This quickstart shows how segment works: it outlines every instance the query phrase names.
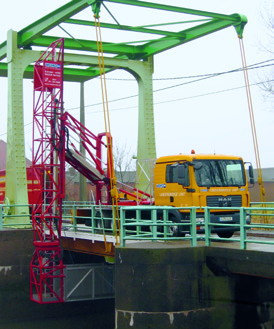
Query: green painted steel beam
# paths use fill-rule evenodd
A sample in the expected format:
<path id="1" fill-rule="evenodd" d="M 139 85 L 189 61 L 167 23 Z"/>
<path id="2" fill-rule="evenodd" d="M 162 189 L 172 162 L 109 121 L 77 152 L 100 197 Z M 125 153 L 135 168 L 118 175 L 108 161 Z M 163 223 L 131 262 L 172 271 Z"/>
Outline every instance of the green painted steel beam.
<path id="1" fill-rule="evenodd" d="M 242 21 L 239 17 L 241 16 L 237 15 L 232 15 L 230 20 L 223 20 L 215 19 L 210 22 L 205 23 L 185 30 L 179 32 L 177 37 L 173 38 L 169 37 L 166 37 L 152 41 L 144 45 L 139 47 L 141 53 L 146 53 L 145 57 L 142 54 L 142 58 L 145 58 L 154 55 L 163 51 L 180 45 L 194 40 L 207 35 L 221 30 L 234 25 L 235 20 L 233 19 L 237 16 L 240 25 Z"/>
<path id="2" fill-rule="evenodd" d="M 118 44 L 113 43 L 103 42 L 103 47 L 104 53 L 109 54 L 121 55 L 125 55 L 129 58 L 134 57 L 139 53 L 137 46 Z M 97 42 L 95 41 L 81 39 L 77 40 L 68 38 L 64 38 L 64 43 L 65 49 L 75 50 L 80 51 L 86 51 L 97 52 Z M 45 47 L 59 38 L 56 36 L 40 36 L 34 40 L 28 45 L 32 46 L 36 46 Z"/>
<path id="3" fill-rule="evenodd" d="M 70 2 L 38 20 L 34 22 L 18 32 L 18 44 L 20 47 L 29 45 L 30 43 L 38 37 L 47 32 L 61 23 L 65 20 L 78 13 L 89 6 L 89 4 L 87 0 L 70 1 Z"/>
<path id="4" fill-rule="evenodd" d="M 163 35 L 166 37 L 155 40 L 145 41 L 140 41 L 141 45 L 130 45 L 131 42 L 123 43 L 103 43 L 103 48 L 105 53 L 126 57 L 132 59 L 143 59 L 171 48 L 205 35 L 230 26 L 234 26 L 239 36 L 242 37 L 242 32 L 247 21 L 246 17 L 237 14 L 231 15 L 226 15 L 204 11 L 195 10 L 191 9 L 154 3 L 146 2 L 138 0 L 105 0 L 103 1 L 124 5 L 128 5 L 161 10 L 169 12 L 173 12 L 193 15 L 211 20 L 204 24 L 200 24 L 192 28 L 176 32 L 167 31 L 151 28 L 154 26 L 167 25 L 165 24 L 159 24 L 135 27 L 117 24 L 101 23 L 101 27 L 133 32 L 146 33 L 157 35 Z M 48 36 L 42 35 L 62 23 L 78 24 L 84 26 L 89 25 L 94 26 L 94 22 L 90 21 L 73 19 L 71 17 L 91 5 L 96 5 L 99 9 L 101 2 L 98 0 L 74 0 L 36 21 L 18 32 L 18 47 L 30 48 L 33 46 L 47 47 L 53 40 L 60 37 Z M 79 40 L 71 38 L 66 38 L 65 43 L 65 48 L 78 51 L 88 51 L 97 52 L 97 46 L 96 41 L 84 40 Z M 0 45 L 0 60 L 6 57 L 6 41 Z"/>
<path id="5" fill-rule="evenodd" d="M 106 23 L 100 23 L 100 27 L 102 28 L 115 29 L 124 31 L 135 32 L 151 34 L 161 35 L 170 36 L 172 37 L 177 36 L 177 32 L 166 31 L 162 30 L 148 28 L 142 27 L 136 27 L 125 25 Z M 95 26 L 95 24 L 93 21 L 81 20 L 73 19 L 69 19 L 64 22 L 64 23 L 80 25 L 85 26 Z"/>
<path id="6" fill-rule="evenodd" d="M 83 82 L 97 77 L 100 75 L 99 70 L 100 69 L 94 68 L 85 69 L 77 68 L 66 68 L 65 66 L 64 71 L 64 81 L 71 82 Z M 24 79 L 33 79 L 33 74 L 34 70 L 33 65 L 29 65 L 25 70 L 23 76 Z M 6 63 L 0 63 L 0 77 L 7 77 L 7 68 L 8 64 Z M 107 73 L 114 69 L 110 69 L 106 68 L 105 71 Z"/>
<path id="7" fill-rule="evenodd" d="M 7 74 L 7 67 L 8 67 L 7 63 L 0 63 L 0 77 L 5 77 L 9 76 Z"/>
<path id="8" fill-rule="evenodd" d="M 7 43 L 6 41 L 4 42 L 0 45 L 0 60 L 4 59 L 7 55 Z"/>
<path id="9" fill-rule="evenodd" d="M 147 8 L 156 9 L 172 12 L 182 13 L 194 15 L 201 16 L 216 18 L 226 20 L 229 16 L 227 15 L 216 13 L 192 9 L 181 7 L 166 5 L 137 0 L 104 0 L 104 2 L 118 3 L 121 4 L 138 6 Z M 238 22 L 236 18 L 235 19 L 235 23 L 237 23 Z"/>
<path id="10" fill-rule="evenodd" d="M 165 5 L 155 3 L 147 2 L 136 0 L 103 0 L 106 2 L 117 3 L 121 4 L 138 6 L 148 8 L 161 10 L 170 12 L 174 12 L 187 14 L 205 17 L 211 17 L 212 19 L 227 20 L 231 22 L 229 26 L 233 25 L 236 29 L 239 36 L 242 37 L 243 30 L 245 25 L 248 21 L 244 15 L 235 14 L 231 15 L 227 15 L 216 13 L 204 11 L 197 10 L 181 7 Z"/>

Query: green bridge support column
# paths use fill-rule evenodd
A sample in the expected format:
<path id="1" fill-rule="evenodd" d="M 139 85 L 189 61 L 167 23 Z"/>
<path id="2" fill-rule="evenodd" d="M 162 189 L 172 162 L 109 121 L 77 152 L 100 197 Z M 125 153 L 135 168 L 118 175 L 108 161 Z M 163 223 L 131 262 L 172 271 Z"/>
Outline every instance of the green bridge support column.
<path id="1" fill-rule="evenodd" d="M 153 94 L 152 76 L 153 72 L 153 59 L 151 56 L 148 60 L 143 62 L 143 70 L 142 74 L 137 79 L 139 86 L 139 111 L 138 134 L 138 151 L 137 156 L 139 160 L 148 159 L 156 159 L 155 131 L 154 124 Z"/>
<path id="2" fill-rule="evenodd" d="M 87 189 L 87 180 L 80 172 L 79 175 L 79 201 L 86 201 L 88 200 Z M 80 123 L 85 126 L 85 117 L 84 106 L 85 108 L 84 99 L 84 82 L 81 82 L 80 85 Z M 86 156 L 86 152 L 85 149 L 81 143 L 80 145 L 80 149 L 81 155 L 82 153 L 84 157 Z"/>
<path id="3" fill-rule="evenodd" d="M 24 71 L 29 64 L 38 59 L 37 52 L 32 53 L 30 50 L 26 50 L 18 49 L 17 44 L 17 32 L 10 30 L 8 31 L 7 46 L 8 78 L 8 105 L 7 128 L 7 148 L 6 175 L 5 200 L 6 204 L 28 205 L 28 198 L 26 172 L 25 145 L 24 138 L 23 96 L 23 77 Z M 29 216 L 23 217 L 10 217 L 4 221 L 7 224 L 15 224 L 19 223 L 24 224 L 29 224 Z M 27 206 L 15 208 L 13 215 L 29 215 L 29 210 Z"/>
<path id="4" fill-rule="evenodd" d="M 129 61 L 130 72 L 134 75 L 138 83 L 139 91 L 139 102 L 138 125 L 138 136 L 137 159 L 142 168 L 138 167 L 137 172 L 138 177 L 136 184 L 137 189 L 150 193 L 150 185 L 149 177 L 151 177 L 151 162 L 149 161 L 156 159 L 156 153 L 155 130 L 154 119 L 153 96 L 153 85 L 152 81 L 153 69 L 153 57 L 149 57 L 147 61 Z"/>

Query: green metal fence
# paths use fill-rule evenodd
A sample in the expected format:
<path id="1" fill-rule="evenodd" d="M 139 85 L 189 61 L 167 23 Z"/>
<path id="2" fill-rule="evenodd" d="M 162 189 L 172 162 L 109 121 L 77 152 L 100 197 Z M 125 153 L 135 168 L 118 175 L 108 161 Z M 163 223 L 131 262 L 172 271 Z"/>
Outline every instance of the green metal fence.
<path id="1" fill-rule="evenodd" d="M 125 246 L 126 241 L 133 240 L 159 241 L 184 240 L 189 240 L 192 246 L 197 246 L 196 221 L 196 207 L 186 208 L 179 208 L 189 210 L 191 215 L 191 221 L 186 223 L 175 223 L 169 220 L 168 215 L 170 209 L 174 210 L 174 207 L 141 206 L 136 207 L 120 207 L 121 237 L 121 246 Z M 182 226 L 191 233 L 190 235 L 185 237 L 178 237 L 173 235 L 173 228 L 176 226 Z M 157 212 L 161 212 L 162 217 L 160 220 Z M 130 212 L 132 218 L 128 218 L 127 212 Z M 132 212 L 135 212 L 135 216 L 132 216 Z"/>
<path id="2" fill-rule="evenodd" d="M 100 234 L 113 235 L 114 226 L 113 225 L 113 220 L 112 216 L 105 216 L 112 213 L 112 206 L 106 206 L 96 205 L 91 202 L 64 202 L 63 207 L 63 217 L 62 215 L 63 222 L 62 226 L 63 230 L 71 230 L 74 232 L 84 232 L 94 234 Z"/>
<path id="3" fill-rule="evenodd" d="M 204 207 L 204 221 L 196 217 L 196 212 L 198 208 L 192 207 L 177 208 L 171 207 L 141 206 L 134 207 L 132 206 L 119 208 L 120 218 L 120 224 L 116 223 L 120 230 L 120 238 L 121 246 L 125 246 L 128 241 L 189 241 L 191 246 L 196 247 L 199 241 L 209 247 L 213 242 L 225 240 L 239 242 L 242 249 L 246 249 L 248 243 L 274 245 L 274 202 L 265 206 L 259 207 L 255 204 L 248 208 L 230 208 Z M 112 216 L 112 207 L 106 206 L 95 205 L 89 202 L 65 202 L 63 206 L 63 222 L 62 229 L 65 231 L 82 232 L 88 234 L 97 234 L 114 235 L 114 224 Z M 18 215 L 13 215 L 12 207 L 20 207 L 25 208 L 25 205 L 9 205 L 9 211 L 7 211 L 6 206 L 2 204 L 2 211 L 0 211 L 0 230 L 11 228 L 19 228 L 26 227 L 25 223 L 20 223 L 20 217 L 26 217 L 26 214 Z M 212 223 L 210 220 L 210 211 L 221 210 L 237 210 L 240 214 L 240 224 L 224 223 Z M 169 211 L 172 209 L 187 210 L 190 214 L 190 220 L 183 223 L 175 223 L 169 219 Z M 236 227 L 239 233 L 230 238 L 221 238 L 211 232 L 212 226 L 227 227 Z M 259 231 L 263 230 L 273 237 L 263 239 L 249 236 L 248 232 Z M 189 232 L 184 236 L 173 236 L 174 228 L 178 226 L 182 226 L 184 231 Z M 255 220 L 261 217 L 266 216 L 270 219 L 267 224 Z M 197 226 L 204 227 L 204 234 L 197 234 Z M 251 216 L 251 223 L 246 222 L 247 215 Z M 9 224 L 9 218 L 13 219 L 12 224 Z M 31 216 L 30 221 L 29 228 L 31 228 Z M 16 223 L 13 222 L 16 217 Z"/>
<path id="4" fill-rule="evenodd" d="M 31 228 L 31 214 L 30 216 L 31 210 L 30 211 L 30 212 L 26 214 L 26 208 L 27 208 L 31 209 L 32 205 L 7 205 L 1 204 L 0 219 L 0 230 L 4 229 L 5 228 Z M 28 223 L 27 225 L 25 220 L 20 222 L 20 219 L 26 219 L 27 216 L 29 219 L 29 225 Z"/>
<path id="5" fill-rule="evenodd" d="M 204 241 L 206 246 L 210 246 L 213 241 L 232 241 L 239 242 L 242 249 L 246 249 L 248 243 L 252 243 L 274 245 L 274 239 L 270 237 L 269 239 L 256 239 L 248 237 L 247 232 L 250 230 L 265 230 L 274 236 L 274 224 L 247 223 L 246 219 L 248 215 L 253 217 L 265 215 L 272 217 L 274 214 L 274 208 L 268 208 L 266 213 L 265 207 L 233 208 L 204 207 L 204 222 L 196 219 L 196 210 L 200 208 L 193 207 L 185 208 L 175 208 L 181 210 L 188 210 L 190 213 L 190 221 L 187 223 L 174 223 L 168 219 L 168 212 L 171 207 L 145 207 L 139 206 L 135 208 L 136 214 L 135 218 L 131 219 L 126 218 L 126 211 L 133 211 L 133 207 L 123 207 L 120 209 L 121 217 L 121 246 L 125 246 L 127 241 L 156 241 L 189 240 L 192 246 L 197 246 L 197 241 Z M 210 220 L 210 211 L 215 211 L 217 210 L 226 210 L 230 211 L 237 210 L 240 214 L 240 224 L 224 223 L 212 223 Z M 235 227 L 240 233 L 235 235 L 231 238 L 221 238 L 216 235 L 211 233 L 212 226 L 217 227 L 228 228 Z M 183 226 L 190 233 L 183 237 L 174 237 L 171 229 L 174 225 L 179 226 Z M 151 211 L 151 219 L 142 218 L 141 214 L 143 212 Z M 205 234 L 197 234 L 197 226 L 204 226 Z M 163 211 L 163 219 L 157 220 L 157 211 Z"/>

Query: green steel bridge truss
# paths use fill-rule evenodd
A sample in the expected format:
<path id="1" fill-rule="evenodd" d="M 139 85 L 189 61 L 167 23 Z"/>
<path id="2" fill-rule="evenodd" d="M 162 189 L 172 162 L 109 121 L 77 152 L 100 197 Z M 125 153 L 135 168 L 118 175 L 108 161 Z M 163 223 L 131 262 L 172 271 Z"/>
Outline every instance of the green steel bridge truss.
<path id="1" fill-rule="evenodd" d="M 96 40 L 75 37 L 74 32 L 70 33 L 66 29 L 73 31 L 80 27 L 84 29 L 91 29 L 94 25 L 94 15 L 101 16 L 101 29 L 114 30 L 118 33 L 134 35 L 134 41 L 118 42 L 103 42 L 103 48 L 105 56 L 104 62 L 106 69 L 106 73 L 119 68 L 128 71 L 136 78 L 139 88 L 139 110 L 137 159 L 152 159 L 156 157 L 153 105 L 153 88 L 152 84 L 153 64 L 153 56 L 162 52 L 223 29 L 233 26 L 236 30 L 238 36 L 242 38 L 243 30 L 247 20 L 245 16 L 237 14 L 227 15 L 162 4 L 155 2 L 149 2 L 142 0 L 73 0 L 27 26 L 18 32 L 9 29 L 7 36 L 7 40 L 0 44 L 0 77 L 8 77 L 8 111 L 7 144 L 6 200 L 12 204 L 28 204 L 24 140 L 23 105 L 23 78 L 33 79 L 33 65 L 50 43 L 61 37 L 55 34 L 58 27 L 66 32 L 65 47 L 64 80 L 83 83 L 98 76 L 99 74 Z M 134 14 L 137 7 L 143 10 L 142 18 L 147 18 L 148 24 L 141 26 L 133 26 L 126 24 L 120 24 L 113 13 L 127 12 L 126 16 Z M 149 19 L 157 12 L 165 13 L 167 17 L 176 17 L 176 21 L 162 22 L 151 24 Z M 90 19 L 79 18 L 86 10 Z M 123 21 L 123 15 L 119 15 L 119 20 Z M 29 209 L 25 209 L 26 215 Z"/>

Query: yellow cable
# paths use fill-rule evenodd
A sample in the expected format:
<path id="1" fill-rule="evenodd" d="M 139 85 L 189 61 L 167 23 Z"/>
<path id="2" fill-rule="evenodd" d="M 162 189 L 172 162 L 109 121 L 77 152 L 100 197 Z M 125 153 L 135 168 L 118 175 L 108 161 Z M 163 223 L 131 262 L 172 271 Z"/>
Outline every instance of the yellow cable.
<path id="1" fill-rule="evenodd" d="M 104 59 L 103 52 L 103 48 L 101 32 L 99 16 L 98 18 L 95 14 L 95 25 L 97 42 L 97 46 L 100 76 L 102 97 L 103 107 L 104 116 L 105 130 L 107 141 L 107 150 L 110 167 L 109 168 L 110 183 L 112 203 L 114 224 L 114 228 L 116 240 L 116 244 L 120 244 L 120 228 L 118 206 L 117 195 L 116 180 L 114 168 L 112 140 L 111 136 L 110 123 L 109 110 L 108 106 L 107 91 L 105 73 Z M 119 242 L 118 240 L 117 231 L 119 232 Z M 118 224 L 118 230 L 117 230 L 116 217 Z"/>
<path id="2" fill-rule="evenodd" d="M 246 58 L 245 53 L 243 39 L 239 37 L 239 42 L 242 62 L 245 82 L 246 91 L 250 118 L 252 135 L 256 162 L 258 177 L 258 184 L 260 189 L 260 193 L 261 203 L 265 203 L 266 199 L 265 198 L 265 191 L 263 181 L 261 166 L 259 151 L 257 136 L 255 123 L 255 119 L 254 114 L 252 101 L 250 87 L 246 62 Z M 264 216 L 264 222 L 266 223 L 267 221 L 266 216 Z"/>

